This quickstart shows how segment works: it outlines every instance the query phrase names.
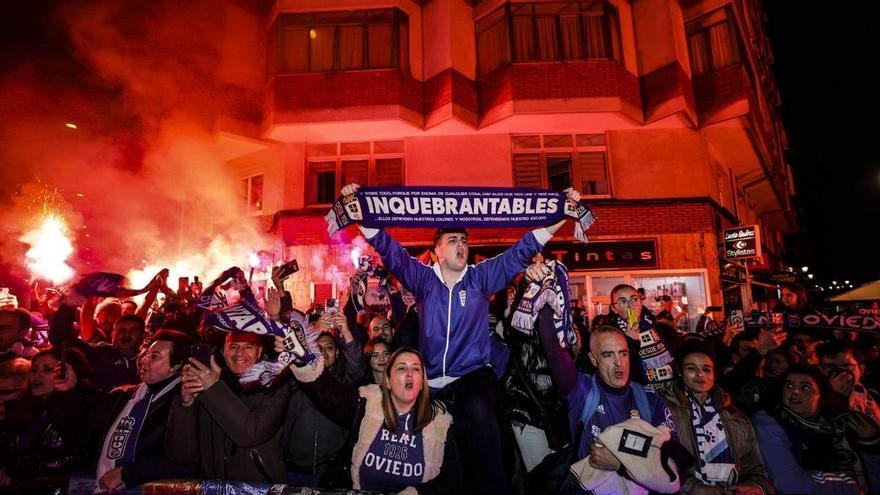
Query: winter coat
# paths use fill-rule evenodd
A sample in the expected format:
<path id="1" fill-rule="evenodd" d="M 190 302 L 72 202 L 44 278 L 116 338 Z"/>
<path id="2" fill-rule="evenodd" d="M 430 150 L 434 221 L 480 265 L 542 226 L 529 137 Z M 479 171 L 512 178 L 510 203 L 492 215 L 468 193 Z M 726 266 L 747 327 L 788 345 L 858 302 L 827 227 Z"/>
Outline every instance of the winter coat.
<path id="1" fill-rule="evenodd" d="M 24 492 L 37 492 L 50 491 L 50 487 L 66 487 L 71 473 L 77 469 L 90 469 L 94 429 L 89 427 L 89 417 L 94 409 L 98 398 L 97 391 L 81 381 L 76 387 L 68 391 L 54 391 L 44 397 L 25 396 L 16 407 L 7 409 L 7 416 L 0 423 L 0 467 L 12 479 L 13 485 L 21 487 Z"/>
<path id="2" fill-rule="evenodd" d="M 711 391 L 713 402 L 720 416 L 735 463 L 738 474 L 737 483 L 752 483 L 761 487 L 765 494 L 773 494 L 773 487 L 769 480 L 757 443 L 754 430 L 748 418 L 732 405 L 731 397 L 718 386 Z M 693 431 L 690 400 L 682 383 L 677 380 L 672 386 L 662 392 L 674 420 L 679 441 L 699 463 L 699 456 Z M 690 476 L 682 486 L 682 493 L 691 493 L 700 483 L 694 475 L 695 466 L 688 466 L 687 471 Z"/>
<path id="3" fill-rule="evenodd" d="M 193 476 L 194 464 L 176 464 L 165 455 L 164 438 L 173 400 L 181 393 L 179 385 L 151 404 L 139 433 L 133 462 L 123 465 L 121 472 L 122 480 L 128 488 L 164 478 L 179 478 Z M 98 447 L 103 448 L 105 439 L 119 415 L 136 392 L 140 385 L 129 385 L 114 389 L 108 393 L 101 408 L 95 412 L 107 412 L 101 420 L 102 426 Z M 149 388 L 159 390 L 169 382 L 164 381 Z"/>
<path id="4" fill-rule="evenodd" d="M 260 388 L 244 391 L 237 382 L 237 377 L 224 372 L 220 380 L 199 395 L 194 404 L 187 407 L 182 404 L 180 395 L 175 396 L 165 439 L 166 448 L 170 458 L 177 463 L 198 463 L 198 476 L 202 478 L 218 478 L 230 480 L 279 483 L 286 480 L 281 448 L 282 427 L 289 397 L 289 390 L 285 382 L 268 389 Z"/>
<path id="5" fill-rule="evenodd" d="M 367 385 L 356 390 L 333 379 L 324 372 L 323 359 L 319 356 L 314 366 L 292 367 L 294 375 L 314 401 L 326 415 L 341 425 L 351 425 L 352 432 L 351 459 L 351 474 L 353 489 L 361 489 L 360 469 L 372 443 L 376 438 L 385 421 L 382 403 L 382 391 L 379 385 Z M 415 487 L 410 486 L 399 493 L 410 495 L 418 494 L 425 495 L 460 493 L 462 486 L 462 470 L 454 437 L 451 433 L 452 416 L 439 410 L 433 420 L 423 430 L 424 472 L 421 484 Z"/>
<path id="6" fill-rule="evenodd" d="M 290 470 L 315 476 L 323 476 L 331 466 L 338 465 L 337 461 L 347 442 L 349 425 L 339 425 L 322 413 L 296 380 L 289 380 L 290 398 L 283 428 L 282 446 L 285 466 Z M 355 363 L 363 360 L 363 346 L 356 340 L 351 343 L 339 346 L 341 352 L 333 371 L 328 373 L 332 379 L 354 389 L 355 384 L 363 381 L 360 375 L 361 366 Z"/>

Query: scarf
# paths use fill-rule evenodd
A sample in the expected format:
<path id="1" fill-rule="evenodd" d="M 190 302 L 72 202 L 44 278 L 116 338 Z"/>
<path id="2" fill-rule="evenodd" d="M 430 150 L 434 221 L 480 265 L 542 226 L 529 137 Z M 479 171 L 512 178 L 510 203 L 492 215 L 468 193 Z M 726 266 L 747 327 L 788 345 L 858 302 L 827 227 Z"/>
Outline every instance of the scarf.
<path id="1" fill-rule="evenodd" d="M 726 437 L 726 432 L 719 413 L 715 408 L 712 398 L 708 395 L 702 406 L 689 391 L 688 396 L 691 408 L 691 414 L 692 426 L 697 449 L 698 459 L 695 473 L 699 481 L 709 486 L 730 486 L 736 483 L 738 474 L 735 465 L 735 460 Z"/>
<path id="2" fill-rule="evenodd" d="M 381 292 L 379 299 L 387 299 L 390 275 L 369 256 L 361 256 L 358 262 L 358 267 L 351 280 L 350 300 L 358 314 L 365 314 L 369 304 L 367 300 L 368 292 L 371 291 L 369 284 L 369 279 L 371 278 L 379 280 L 379 286 L 377 290 Z M 374 303 L 377 297 L 372 297 Z"/>
<path id="3" fill-rule="evenodd" d="M 647 380 L 647 387 L 652 388 L 660 385 L 665 386 L 673 380 L 674 376 L 673 369 L 674 359 L 662 340 L 660 335 L 654 327 L 654 315 L 643 306 L 638 318 L 640 331 L 639 336 L 640 343 L 639 356 L 644 376 Z M 629 324 L 627 319 L 611 310 L 606 316 L 602 324 L 608 324 L 619 327 L 625 334 Z"/>
<path id="4" fill-rule="evenodd" d="M 172 390 L 183 380 L 177 376 L 156 393 L 150 393 L 147 383 L 141 383 L 137 388 L 134 394 L 120 413 L 106 435 L 98 461 L 97 476 L 99 480 L 104 474 L 118 466 L 124 465 L 134 461 L 138 438 L 150 406 Z"/>
<path id="5" fill-rule="evenodd" d="M 231 267 L 224 272 L 205 287 L 200 294 L 196 303 L 198 307 L 208 310 L 213 310 L 225 308 L 228 304 L 227 299 L 224 293 L 218 290 L 224 283 L 230 279 L 235 277 L 236 273 L 239 269 L 236 267 Z"/>
<path id="6" fill-rule="evenodd" d="M 110 297 L 131 297 L 145 293 L 151 288 L 158 275 L 142 289 L 129 289 L 124 286 L 127 282 L 126 278 L 122 275 L 114 273 L 102 272 L 95 272 L 83 276 L 72 288 L 77 293 L 85 297 L 93 296 Z"/>
<path id="7" fill-rule="evenodd" d="M 554 323 L 560 347 L 574 346 L 578 338 L 572 326 L 570 310 L 570 299 L 567 266 L 556 260 L 545 263 L 551 268 L 550 273 L 541 280 L 531 282 L 519 302 L 512 316 L 511 324 L 514 328 L 527 335 L 531 334 L 539 312 L 546 304 L 550 304 L 554 312 Z"/>
<path id="8" fill-rule="evenodd" d="M 773 414 L 786 433 L 792 445 L 792 449 L 801 467 L 805 469 L 819 471 L 814 477 L 825 477 L 839 480 L 845 478 L 855 483 L 857 479 L 860 486 L 866 486 L 864 475 L 858 455 L 850 445 L 846 437 L 846 428 L 842 425 L 836 425 L 820 417 L 816 419 L 804 419 L 780 403 Z"/>
<path id="9" fill-rule="evenodd" d="M 241 384 L 248 384 L 258 381 L 265 386 L 271 384 L 290 363 L 300 366 L 315 359 L 315 354 L 311 352 L 305 332 L 308 322 L 307 317 L 298 311 L 293 311 L 288 324 L 273 321 L 265 316 L 257 305 L 252 295 L 242 297 L 236 304 L 208 312 L 203 316 L 206 324 L 225 332 L 251 332 L 260 335 L 282 336 L 284 349 L 274 361 L 263 360 L 256 363 L 240 376 Z"/>
<path id="10" fill-rule="evenodd" d="M 577 203 L 567 200 L 566 193 L 546 190 L 479 187 L 366 187 L 358 190 L 355 194 L 338 198 L 325 218 L 328 224 L 328 232 L 331 236 L 348 225 L 359 223 L 368 228 L 379 228 L 387 226 L 410 227 L 527 227 L 551 225 L 569 216 L 576 219 L 575 238 L 587 243 L 585 232 L 595 222 L 596 216 L 583 200 Z"/>

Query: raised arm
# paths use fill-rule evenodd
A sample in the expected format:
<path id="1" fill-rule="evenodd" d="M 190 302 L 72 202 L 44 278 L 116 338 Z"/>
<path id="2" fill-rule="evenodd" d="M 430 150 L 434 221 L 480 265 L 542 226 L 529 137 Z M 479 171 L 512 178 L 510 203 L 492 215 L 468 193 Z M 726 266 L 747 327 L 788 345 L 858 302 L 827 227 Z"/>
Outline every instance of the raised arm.
<path id="1" fill-rule="evenodd" d="M 357 391 L 354 386 L 342 384 L 330 376 L 325 370 L 323 357 L 319 353 L 314 362 L 302 366 L 290 365 L 293 376 L 322 413 L 334 422 L 345 428 L 350 428 L 357 413 L 360 399 Z M 281 352 L 284 348 L 282 338 L 275 337 L 275 352 Z"/>
<path id="2" fill-rule="evenodd" d="M 500 255 L 487 260 L 477 265 L 476 268 L 479 275 L 482 288 L 485 294 L 493 294 L 505 288 L 512 279 L 530 265 L 533 257 L 541 251 L 546 244 L 567 220 L 562 220 L 553 225 L 536 229 L 528 233 L 519 241 Z M 576 202 L 580 199 L 580 192 L 570 188 L 565 190 L 567 198 Z"/>
<path id="3" fill-rule="evenodd" d="M 575 387 L 578 373 L 573 360 L 569 354 L 560 346 L 557 338 L 552 309 L 548 304 L 540 310 L 538 317 L 538 330 L 541 341 L 554 382 L 557 386 L 561 395 L 568 396 Z"/>

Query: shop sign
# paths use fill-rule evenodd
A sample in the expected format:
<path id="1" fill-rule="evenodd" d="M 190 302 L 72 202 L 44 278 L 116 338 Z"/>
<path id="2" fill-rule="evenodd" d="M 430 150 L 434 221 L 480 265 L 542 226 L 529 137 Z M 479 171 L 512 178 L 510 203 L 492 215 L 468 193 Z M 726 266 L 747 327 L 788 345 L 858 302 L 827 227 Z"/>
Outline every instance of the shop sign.
<path id="1" fill-rule="evenodd" d="M 644 269 L 659 268 L 659 262 L 655 240 L 604 241 L 592 241 L 588 244 L 574 243 L 549 243 L 543 251 L 545 255 L 561 261 L 571 270 L 607 270 Z"/>
<path id="2" fill-rule="evenodd" d="M 760 257 L 761 255 L 760 233 L 757 225 L 748 225 L 724 230 L 724 250 L 726 259 L 746 259 Z"/>
<path id="3" fill-rule="evenodd" d="M 659 267 L 659 260 L 656 245 L 656 240 L 646 240 L 608 241 L 590 241 L 589 244 L 562 242 L 552 242 L 547 244 L 542 253 L 548 258 L 561 260 L 569 270 L 595 270 L 653 269 Z M 469 246 L 469 263 L 477 263 L 502 253 L 508 246 Z M 426 250 L 428 246 L 406 247 L 412 256 L 418 256 Z"/>

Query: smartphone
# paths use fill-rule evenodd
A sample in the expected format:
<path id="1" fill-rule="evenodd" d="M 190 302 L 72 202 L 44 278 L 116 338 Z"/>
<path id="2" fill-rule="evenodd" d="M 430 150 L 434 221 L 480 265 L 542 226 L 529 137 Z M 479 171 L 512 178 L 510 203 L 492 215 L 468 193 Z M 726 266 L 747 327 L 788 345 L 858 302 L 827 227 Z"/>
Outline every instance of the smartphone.
<path id="1" fill-rule="evenodd" d="M 339 309 L 339 302 L 337 298 L 333 298 L 326 299 L 324 308 L 326 313 L 331 314 L 338 313 Z"/>
<path id="2" fill-rule="evenodd" d="M 285 280 L 293 274 L 299 271 L 298 262 L 294 259 L 287 262 L 280 266 L 280 270 L 279 277 L 281 280 Z"/>
<path id="3" fill-rule="evenodd" d="M 688 301 L 687 296 L 681 296 L 681 304 L 686 305 L 688 304 Z"/>
<path id="4" fill-rule="evenodd" d="M 186 291 L 189 287 L 189 277 L 179 277 L 178 282 L 178 293 L 182 293 Z"/>
<path id="5" fill-rule="evenodd" d="M 210 363 L 211 351 L 210 345 L 206 344 L 197 344 L 191 346 L 191 356 L 195 358 L 200 362 L 206 366 L 210 367 Z"/>

